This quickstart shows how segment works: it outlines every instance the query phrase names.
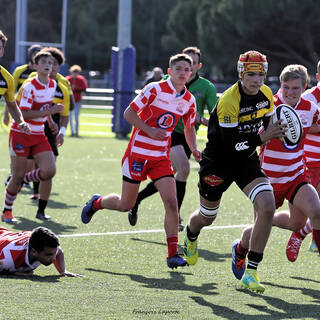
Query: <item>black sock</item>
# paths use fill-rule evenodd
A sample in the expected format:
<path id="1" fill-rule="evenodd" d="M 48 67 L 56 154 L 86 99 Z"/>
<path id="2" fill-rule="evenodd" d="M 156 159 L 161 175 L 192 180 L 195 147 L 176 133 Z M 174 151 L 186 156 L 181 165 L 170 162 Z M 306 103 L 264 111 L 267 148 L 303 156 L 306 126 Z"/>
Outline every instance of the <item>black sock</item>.
<path id="1" fill-rule="evenodd" d="M 38 194 L 39 192 L 39 186 L 40 182 L 33 182 L 33 192 L 34 194 Z"/>
<path id="2" fill-rule="evenodd" d="M 39 199 L 38 206 L 38 212 L 44 212 L 46 208 L 48 201 L 49 200 L 45 200 Z"/>
<path id="3" fill-rule="evenodd" d="M 194 233 L 191 232 L 188 225 L 187 226 L 187 236 L 190 241 L 194 241 L 197 240 L 198 236 L 199 236 L 200 232 Z"/>
<path id="4" fill-rule="evenodd" d="M 139 205 L 141 201 L 150 196 L 154 194 L 159 191 L 155 188 L 154 181 L 153 183 L 152 181 L 148 183 L 146 187 L 139 192 L 138 195 L 135 206 L 137 206 Z"/>
<path id="5" fill-rule="evenodd" d="M 247 268 L 250 269 L 254 269 L 256 270 L 258 266 L 258 264 L 262 261 L 263 257 L 263 253 L 259 253 L 251 251 L 249 251 L 248 256 L 248 261 Z"/>
<path id="6" fill-rule="evenodd" d="M 186 186 L 186 182 L 182 181 L 177 181 L 176 179 L 175 183 L 176 181 L 177 200 L 178 204 L 178 210 L 180 213 L 180 209 L 185 195 Z"/>

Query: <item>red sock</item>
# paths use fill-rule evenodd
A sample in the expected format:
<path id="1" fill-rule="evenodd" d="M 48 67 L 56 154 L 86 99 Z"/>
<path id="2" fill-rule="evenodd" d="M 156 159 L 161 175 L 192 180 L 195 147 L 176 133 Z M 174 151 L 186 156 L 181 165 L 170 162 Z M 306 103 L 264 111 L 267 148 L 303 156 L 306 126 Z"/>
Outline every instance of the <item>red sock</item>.
<path id="1" fill-rule="evenodd" d="M 314 238 L 314 240 L 318 248 L 320 248 L 320 230 L 314 229 L 312 229 L 312 233 Z"/>
<path id="2" fill-rule="evenodd" d="M 172 258 L 171 257 L 176 255 L 178 250 L 178 235 L 168 235 L 167 238 L 168 254 L 168 258 Z"/>
<path id="3" fill-rule="evenodd" d="M 242 241 L 240 241 L 236 248 L 236 251 L 240 258 L 241 257 L 246 257 L 247 253 L 248 253 L 248 249 L 247 249 L 243 247 L 242 248 L 241 242 Z"/>
<path id="4" fill-rule="evenodd" d="M 101 196 L 100 198 L 99 198 L 93 202 L 93 209 L 98 210 L 104 209 L 103 208 L 101 204 L 102 198 Z"/>

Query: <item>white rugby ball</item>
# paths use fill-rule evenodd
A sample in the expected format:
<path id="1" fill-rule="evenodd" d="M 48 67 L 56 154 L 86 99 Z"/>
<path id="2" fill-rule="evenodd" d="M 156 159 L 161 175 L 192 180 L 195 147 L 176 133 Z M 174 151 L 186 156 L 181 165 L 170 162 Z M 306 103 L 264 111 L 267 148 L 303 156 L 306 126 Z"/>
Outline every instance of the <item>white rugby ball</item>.
<path id="1" fill-rule="evenodd" d="M 287 126 L 287 130 L 286 134 L 283 138 L 286 144 L 290 145 L 291 146 L 295 145 L 299 143 L 301 139 L 303 134 L 303 130 L 301 120 L 299 116 L 295 110 L 290 106 L 285 104 L 280 104 L 282 105 L 277 106 L 275 110 L 275 112 L 273 116 L 273 122 L 275 122 L 281 119 L 282 119 L 282 124 L 286 124 Z"/>

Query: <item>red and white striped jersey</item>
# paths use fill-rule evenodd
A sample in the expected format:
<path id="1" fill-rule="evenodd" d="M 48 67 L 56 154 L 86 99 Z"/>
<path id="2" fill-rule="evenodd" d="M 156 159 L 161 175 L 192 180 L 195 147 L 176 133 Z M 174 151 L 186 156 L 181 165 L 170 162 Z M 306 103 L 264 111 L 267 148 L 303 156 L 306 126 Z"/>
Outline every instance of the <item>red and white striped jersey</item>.
<path id="1" fill-rule="evenodd" d="M 313 103 L 307 100 L 300 98 L 300 99 L 295 107 L 295 109 L 301 119 L 303 130 L 303 136 L 299 144 L 294 146 L 290 146 L 278 139 L 271 139 L 268 144 L 262 148 L 261 157 L 261 166 L 270 180 L 271 184 L 285 184 L 293 180 L 305 171 L 305 164 L 303 154 L 303 148 L 306 134 L 311 126 L 319 121 L 320 117 L 318 107 Z M 281 92 L 278 92 L 275 96 L 275 106 L 277 106 L 284 103 Z"/>
<path id="2" fill-rule="evenodd" d="M 147 85 L 135 99 L 131 102 L 130 107 L 137 112 L 140 118 L 149 126 L 166 130 L 168 135 L 162 140 L 158 140 L 151 138 L 147 133 L 135 127 L 126 152 L 138 157 L 148 160 L 158 160 L 168 158 L 170 147 L 170 140 L 171 134 L 181 117 L 185 126 L 188 127 L 194 126 L 196 114 L 196 106 L 195 99 L 191 93 L 186 89 L 182 95 L 178 94 L 170 79 L 164 81 L 151 83 Z"/>
<path id="3" fill-rule="evenodd" d="M 28 272 L 33 270 L 41 264 L 38 260 L 31 264 L 28 257 L 28 243 L 31 233 L 30 231 L 12 232 L 4 228 L 0 228 L 0 272 L 7 272 L 11 273 L 16 272 Z"/>
<path id="4" fill-rule="evenodd" d="M 23 85 L 21 97 L 18 104 L 21 110 L 44 110 L 48 109 L 52 106 L 53 98 L 54 98 L 57 84 L 53 79 L 49 78 L 49 82 L 45 85 L 39 81 L 38 76 L 36 77 L 29 81 L 28 81 Z M 24 119 L 30 126 L 31 130 L 31 134 L 40 135 L 44 135 L 44 124 L 47 118 L 45 115 L 44 117 L 40 117 L 31 119 Z M 15 121 L 13 121 L 11 128 L 12 131 L 22 132 Z"/>
<path id="5" fill-rule="evenodd" d="M 307 167 L 320 167 L 320 134 L 318 133 L 308 133 L 306 136 L 304 147 L 305 159 Z M 302 96 L 305 99 L 314 102 L 318 107 L 320 110 L 320 83 L 319 83 L 314 87 L 304 92 Z"/>

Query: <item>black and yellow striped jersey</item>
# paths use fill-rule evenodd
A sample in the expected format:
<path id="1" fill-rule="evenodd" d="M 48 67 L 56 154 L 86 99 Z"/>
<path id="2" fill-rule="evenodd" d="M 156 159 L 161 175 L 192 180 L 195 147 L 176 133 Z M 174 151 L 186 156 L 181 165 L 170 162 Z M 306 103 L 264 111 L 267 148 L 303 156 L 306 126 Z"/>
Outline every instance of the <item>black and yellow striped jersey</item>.
<path id="1" fill-rule="evenodd" d="M 15 91 L 19 91 L 19 90 L 22 85 L 28 78 L 31 73 L 35 71 L 31 69 L 27 63 L 16 68 L 13 73 L 14 83 L 14 87 Z"/>
<path id="2" fill-rule="evenodd" d="M 12 76 L 4 67 L 0 66 L 0 97 L 3 95 L 7 103 L 8 102 L 12 102 L 15 100 L 14 91 L 14 81 Z"/>
<path id="3" fill-rule="evenodd" d="M 271 89 L 264 84 L 256 95 L 248 95 L 244 93 L 240 80 L 223 93 L 210 117 L 208 129 L 208 141 L 203 154 L 206 158 L 211 159 L 218 157 L 227 161 L 234 161 L 247 158 L 255 152 L 257 146 L 262 143 L 258 133 L 262 125 L 267 126 L 270 117 L 274 111 L 273 95 Z"/>

